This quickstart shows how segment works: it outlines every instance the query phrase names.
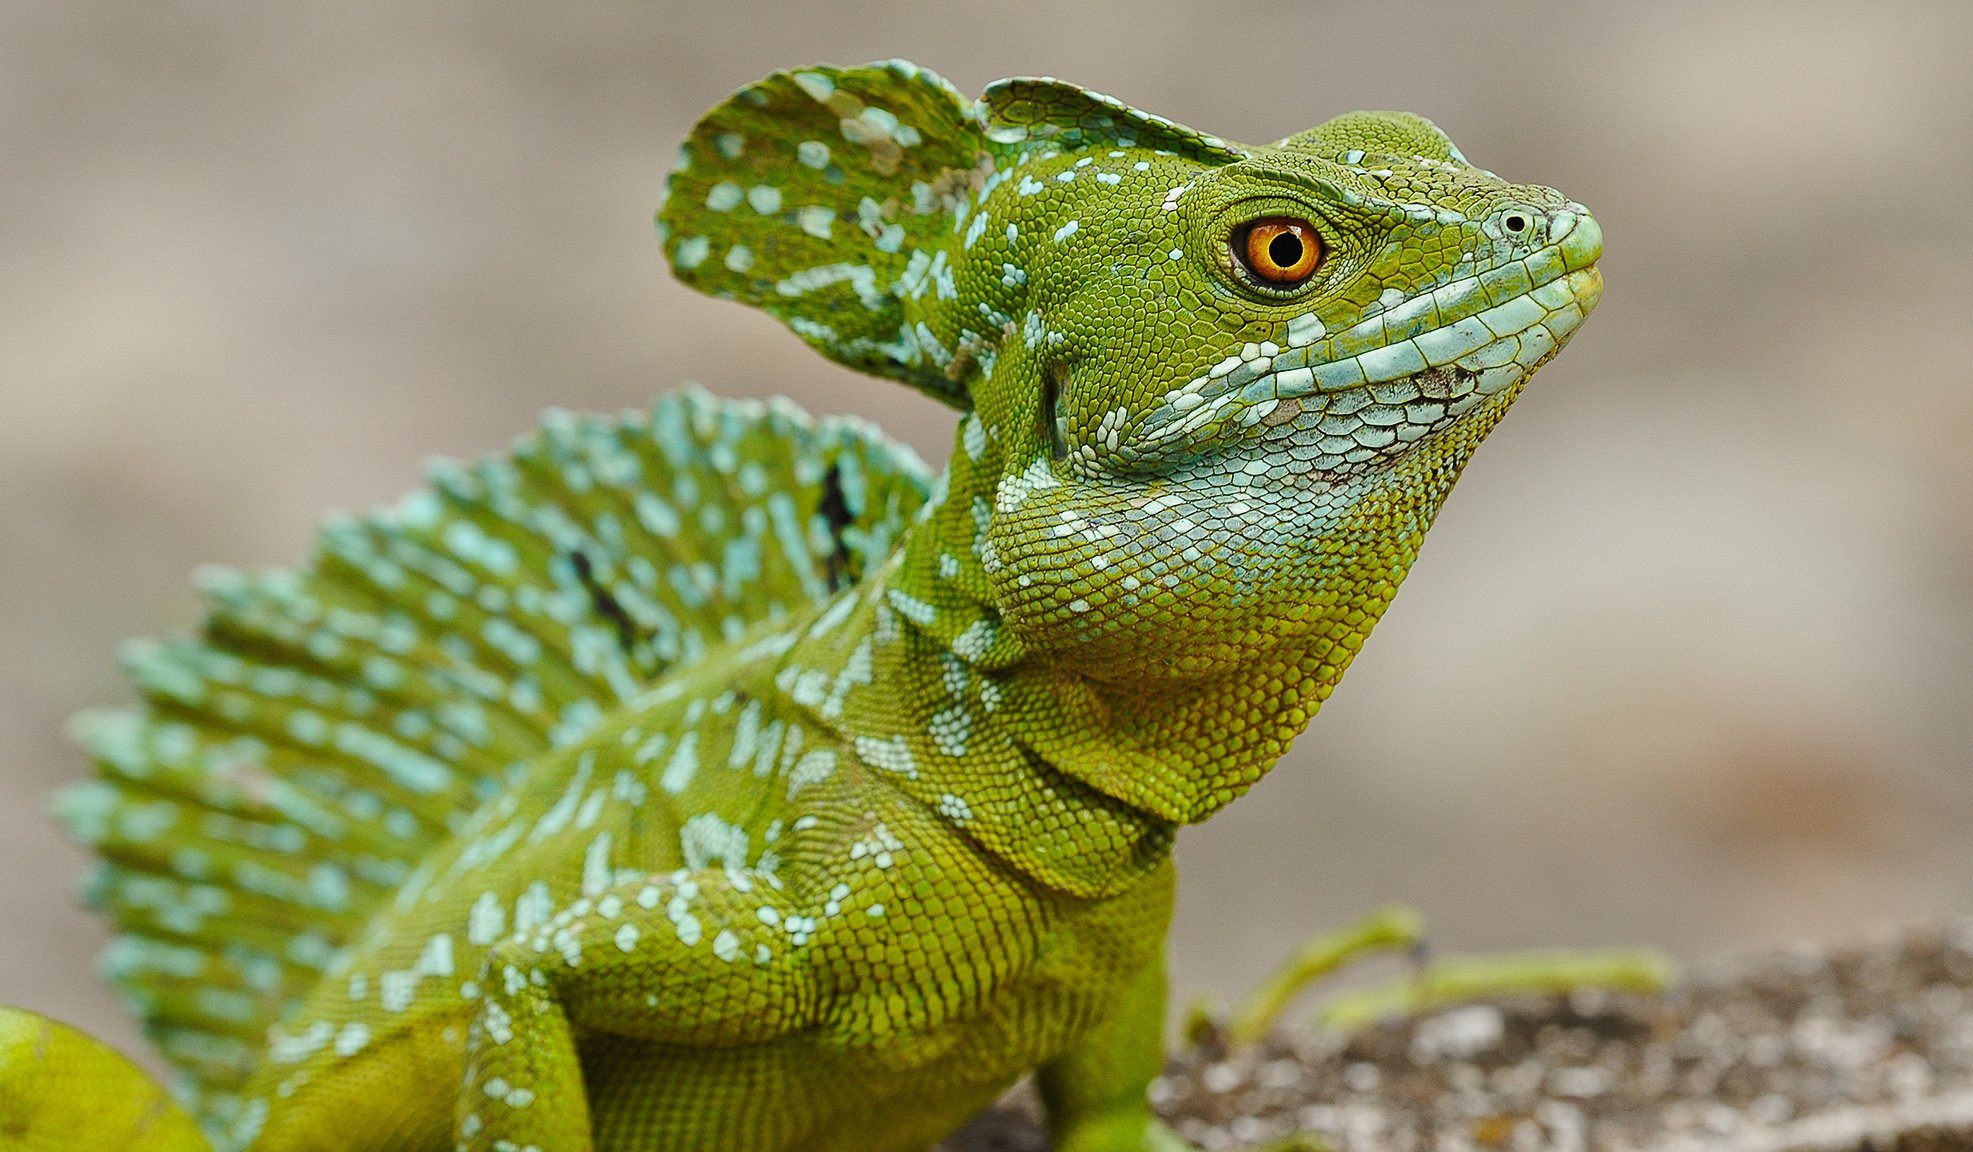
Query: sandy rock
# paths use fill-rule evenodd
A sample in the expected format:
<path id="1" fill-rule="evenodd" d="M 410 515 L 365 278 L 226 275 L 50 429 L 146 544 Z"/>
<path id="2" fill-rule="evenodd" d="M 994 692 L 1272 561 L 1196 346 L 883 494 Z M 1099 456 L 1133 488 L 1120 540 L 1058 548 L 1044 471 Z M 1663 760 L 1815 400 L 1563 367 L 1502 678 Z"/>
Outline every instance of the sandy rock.
<path id="1" fill-rule="evenodd" d="M 1340 1152 L 1934 1152 L 1973 1148 L 1973 924 L 1956 923 L 1848 949 L 1789 948 L 1707 965 L 1663 998 L 1593 993 L 1462 1006 L 1345 1035 L 1282 1031 L 1251 1053 L 1226 1053 L 1212 1041 L 1177 1055 L 1153 1089 L 1153 1101 L 1169 1122 L 1206 1152 L 1249 1148 L 1297 1130 L 1315 1131 Z M 1021 1090 L 946 1145 L 947 1152 L 1046 1152 L 1032 1097 Z"/>

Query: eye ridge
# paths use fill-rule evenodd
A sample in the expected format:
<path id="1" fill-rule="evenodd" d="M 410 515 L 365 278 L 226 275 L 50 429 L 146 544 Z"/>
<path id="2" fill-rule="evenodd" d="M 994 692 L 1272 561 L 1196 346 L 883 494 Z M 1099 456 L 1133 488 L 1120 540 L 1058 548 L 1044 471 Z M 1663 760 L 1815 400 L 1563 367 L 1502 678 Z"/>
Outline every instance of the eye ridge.
<path id="1" fill-rule="evenodd" d="M 1325 255 L 1320 236 L 1312 223 L 1303 218 L 1282 216 L 1257 219 L 1243 226 L 1235 235 L 1233 246 L 1244 268 L 1263 285 L 1276 288 L 1293 288 L 1305 283 L 1315 272 Z"/>

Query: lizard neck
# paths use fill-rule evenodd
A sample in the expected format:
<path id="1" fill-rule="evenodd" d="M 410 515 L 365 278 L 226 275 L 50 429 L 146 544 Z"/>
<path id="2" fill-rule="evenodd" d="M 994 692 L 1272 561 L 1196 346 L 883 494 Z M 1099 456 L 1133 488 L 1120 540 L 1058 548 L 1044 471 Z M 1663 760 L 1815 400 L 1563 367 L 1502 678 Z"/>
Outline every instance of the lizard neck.
<path id="1" fill-rule="evenodd" d="M 886 564 L 826 606 L 782 661 L 776 680 L 781 690 L 831 728 L 863 762 L 1004 863 L 1045 887 L 1086 899 L 1117 895 L 1153 873 L 1169 858 L 1175 823 L 1103 790 L 1042 750 L 1050 743 L 1035 728 L 1049 718 L 1029 713 L 1037 684 L 1055 676 L 1048 662 L 1004 628 L 979 561 L 994 464 L 969 452 L 964 427 L 954 464 Z M 1099 724 L 1085 735 L 1100 744 L 1108 732 Z"/>
<path id="2" fill-rule="evenodd" d="M 1169 609 L 1140 616 L 1036 612 L 1031 600 L 1044 586 L 1038 573 L 1031 589 L 1006 562 L 1008 544 L 1040 556 L 1087 536 L 1128 539 L 1161 493 L 1064 480 L 1055 491 L 1084 494 L 1062 511 L 1062 523 L 1030 517 L 1017 538 L 993 520 L 1004 504 L 1018 506 L 1020 479 L 1009 469 L 970 415 L 962 426 L 945 490 L 912 528 L 885 580 L 885 595 L 934 650 L 995 682 L 1011 738 L 1050 770 L 1170 825 L 1203 820 L 1246 791 L 1278 761 L 1334 689 L 1413 563 L 1424 535 L 1471 451 L 1512 398 L 1510 394 L 1470 415 L 1453 434 L 1426 440 L 1378 468 L 1312 478 L 1307 517 L 1306 579 L 1291 596 L 1258 596 L 1235 580 L 1236 556 L 1203 583 L 1172 586 Z M 1171 552 L 1118 546 L 1109 569 L 1078 570 L 1052 590 L 1056 597 L 1090 596 L 1103 580 L 1171 580 Z M 997 606 L 996 591 L 1027 602 L 1021 628 Z"/>
<path id="3" fill-rule="evenodd" d="M 1337 518 L 1324 535 L 1346 542 L 1374 528 L 1382 546 L 1370 552 L 1339 550 L 1315 591 L 1278 626 L 1281 640 L 1231 669 L 1201 674 L 1153 646 L 1126 666 L 1023 638 L 1004 619 L 987 576 L 988 534 L 1003 463 L 969 414 L 961 426 L 952 466 L 887 563 L 826 611 L 782 676 L 798 687 L 806 665 L 829 669 L 808 692 L 857 755 L 1010 865 L 1049 887 L 1089 897 L 1119 893 L 1166 858 L 1176 825 L 1204 819 L 1251 787 L 1280 758 L 1332 691 L 1402 579 L 1465 455 L 1423 450 L 1387 471 L 1338 482 Z"/>

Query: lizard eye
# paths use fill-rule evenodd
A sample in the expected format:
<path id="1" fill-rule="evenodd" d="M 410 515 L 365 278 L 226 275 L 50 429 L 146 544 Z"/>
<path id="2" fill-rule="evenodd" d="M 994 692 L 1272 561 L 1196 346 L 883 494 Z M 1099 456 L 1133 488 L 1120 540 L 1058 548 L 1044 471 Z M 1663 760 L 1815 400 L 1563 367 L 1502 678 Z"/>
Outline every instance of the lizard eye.
<path id="1" fill-rule="evenodd" d="M 1322 243 L 1313 225 L 1306 220 L 1287 217 L 1268 217 L 1249 223 L 1236 237 L 1234 246 L 1246 268 L 1255 278 L 1272 287 L 1296 287 L 1310 278 L 1324 257 Z"/>

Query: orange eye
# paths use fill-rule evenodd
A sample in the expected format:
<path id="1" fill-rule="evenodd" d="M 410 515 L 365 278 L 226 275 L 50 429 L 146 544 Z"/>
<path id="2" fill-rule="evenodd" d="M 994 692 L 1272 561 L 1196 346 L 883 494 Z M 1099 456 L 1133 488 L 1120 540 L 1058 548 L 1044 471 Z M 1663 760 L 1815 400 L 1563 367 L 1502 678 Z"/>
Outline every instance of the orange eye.
<path id="1" fill-rule="evenodd" d="M 1312 224 L 1303 219 L 1276 217 L 1258 220 L 1247 226 L 1237 247 L 1247 268 L 1262 282 L 1276 287 L 1295 287 L 1306 281 L 1314 272 L 1322 260 L 1323 250 L 1319 236 Z"/>

